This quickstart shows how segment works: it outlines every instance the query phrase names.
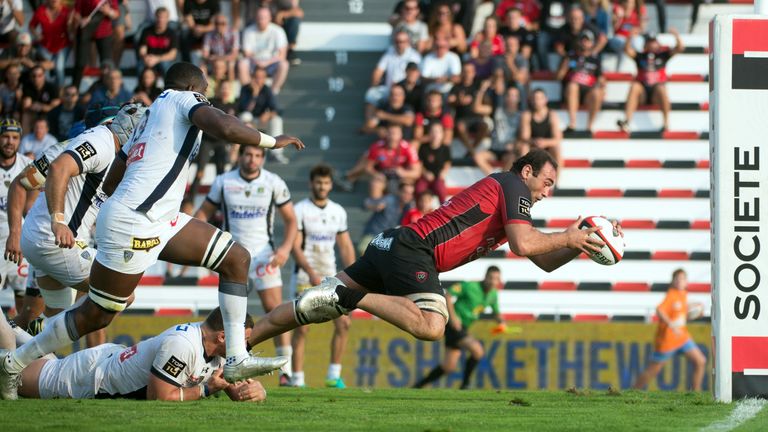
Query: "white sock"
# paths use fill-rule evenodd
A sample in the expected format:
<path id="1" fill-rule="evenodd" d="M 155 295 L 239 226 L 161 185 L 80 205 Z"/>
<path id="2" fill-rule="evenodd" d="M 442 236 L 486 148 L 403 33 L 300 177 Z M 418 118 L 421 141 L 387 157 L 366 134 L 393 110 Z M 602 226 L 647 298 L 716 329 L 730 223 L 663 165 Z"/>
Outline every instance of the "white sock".
<path id="1" fill-rule="evenodd" d="M 340 378 L 341 374 L 342 365 L 341 364 L 331 363 L 329 366 L 326 379 L 331 380 L 336 380 Z"/>
<path id="2" fill-rule="evenodd" d="M 304 371 L 297 371 L 292 374 L 291 381 L 291 385 L 294 386 L 304 386 L 305 384 L 305 378 Z"/>
<path id="3" fill-rule="evenodd" d="M 33 338 L 29 333 L 17 326 L 13 328 L 13 333 L 15 338 L 16 348 L 27 343 Z"/>
<path id="4" fill-rule="evenodd" d="M 221 286 L 218 294 L 219 304 L 221 309 L 225 334 L 226 356 L 226 361 L 228 365 L 237 364 L 249 355 L 246 349 L 245 336 L 245 322 L 247 306 L 247 296 L 234 295 L 221 292 Z"/>
<path id="5" fill-rule="evenodd" d="M 10 371 L 15 372 L 19 372 L 33 361 L 66 346 L 75 340 L 70 335 L 67 328 L 67 315 L 74 312 L 64 311 L 51 318 L 48 319 L 42 332 L 33 338 L 13 352 L 6 359 L 6 368 Z"/>
<path id="6" fill-rule="evenodd" d="M 276 352 L 277 356 L 286 356 L 291 358 L 293 353 L 293 349 L 291 345 L 280 346 L 276 347 Z M 292 361 L 288 361 L 282 368 L 281 366 L 281 372 L 289 376 L 292 376 Z"/>

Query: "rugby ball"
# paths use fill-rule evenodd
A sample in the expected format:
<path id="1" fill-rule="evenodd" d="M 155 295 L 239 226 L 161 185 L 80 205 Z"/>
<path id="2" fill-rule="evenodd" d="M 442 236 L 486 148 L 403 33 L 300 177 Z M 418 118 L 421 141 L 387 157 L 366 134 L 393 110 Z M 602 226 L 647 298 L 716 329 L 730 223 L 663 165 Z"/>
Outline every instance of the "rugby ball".
<path id="1" fill-rule="evenodd" d="M 605 243 L 600 252 L 593 252 L 589 254 L 590 258 L 597 263 L 604 265 L 613 265 L 617 263 L 622 259 L 624 252 L 624 240 L 622 236 L 615 232 L 612 224 L 608 219 L 598 216 L 592 216 L 584 219 L 578 228 L 583 229 L 588 229 L 594 227 L 601 228 L 590 235 L 600 240 Z"/>
<path id="2" fill-rule="evenodd" d="M 687 310 L 687 320 L 691 321 L 700 318 L 704 315 L 704 304 L 696 302 L 694 303 L 689 303 Z"/>

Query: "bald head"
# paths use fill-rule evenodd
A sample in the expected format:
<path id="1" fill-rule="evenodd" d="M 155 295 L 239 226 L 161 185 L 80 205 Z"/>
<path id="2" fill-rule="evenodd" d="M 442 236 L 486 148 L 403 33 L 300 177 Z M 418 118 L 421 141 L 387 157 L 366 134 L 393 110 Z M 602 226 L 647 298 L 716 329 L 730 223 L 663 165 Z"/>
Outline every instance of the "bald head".
<path id="1" fill-rule="evenodd" d="M 191 63 L 181 62 L 177 62 L 170 67 L 167 72 L 165 78 L 165 89 L 170 89 L 184 91 L 194 91 L 202 93 L 206 90 L 208 83 L 201 69 Z"/>

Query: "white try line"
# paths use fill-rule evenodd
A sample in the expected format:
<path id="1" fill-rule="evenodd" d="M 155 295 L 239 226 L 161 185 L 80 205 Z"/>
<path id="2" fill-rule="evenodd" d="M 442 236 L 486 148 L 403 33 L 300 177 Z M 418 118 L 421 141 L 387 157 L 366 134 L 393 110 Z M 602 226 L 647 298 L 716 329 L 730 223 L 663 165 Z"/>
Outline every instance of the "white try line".
<path id="1" fill-rule="evenodd" d="M 702 429 L 700 432 L 714 432 L 729 431 L 735 428 L 749 420 L 759 413 L 761 409 L 765 406 L 768 401 L 761 399 L 745 399 L 736 403 L 735 407 L 727 419 L 717 421 Z"/>

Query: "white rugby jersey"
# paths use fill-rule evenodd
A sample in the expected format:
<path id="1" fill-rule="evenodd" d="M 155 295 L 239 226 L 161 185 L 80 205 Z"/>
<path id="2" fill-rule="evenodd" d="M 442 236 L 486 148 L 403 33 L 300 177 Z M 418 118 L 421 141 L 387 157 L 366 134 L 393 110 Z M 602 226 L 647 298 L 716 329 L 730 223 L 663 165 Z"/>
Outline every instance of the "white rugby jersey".
<path id="1" fill-rule="evenodd" d="M 238 168 L 216 177 L 211 187 L 206 199 L 222 211 L 224 218 L 223 229 L 230 232 L 235 240 L 248 250 L 252 256 L 259 253 L 268 245 L 274 248 L 272 240 L 275 206 L 282 206 L 291 201 L 290 193 L 286 184 L 279 176 L 262 168 L 258 177 L 249 181 L 242 177 Z"/>
<path id="2" fill-rule="evenodd" d="M 192 123 L 191 117 L 196 109 L 210 104 L 204 95 L 190 91 L 165 90 L 151 105 L 129 139 L 118 154 L 125 162 L 127 166 L 124 176 L 112 197 L 134 210 L 144 213 L 153 221 L 170 221 L 177 215 L 185 192 L 190 161 L 194 159 L 199 149 L 201 130 Z"/>
<path id="3" fill-rule="evenodd" d="M 336 242 L 336 235 L 348 231 L 347 222 L 347 212 L 338 204 L 329 199 L 325 207 L 319 207 L 307 197 L 295 206 L 295 212 L 298 224 L 298 229 L 303 235 L 302 250 L 310 266 L 323 276 L 333 276 L 336 272 L 336 260 L 334 247 Z M 297 266 L 296 272 L 305 272 Z"/>
<path id="4" fill-rule="evenodd" d="M 205 356 L 202 340 L 201 322 L 171 327 L 159 335 L 142 341 L 118 353 L 114 353 L 96 367 L 96 375 L 97 393 L 115 396 L 127 396 L 143 392 L 148 385 L 150 373 L 177 387 L 193 387 L 209 380 L 213 373 L 224 365 L 223 357 L 214 356 L 209 358 Z"/>
<path id="5" fill-rule="evenodd" d="M 28 164 L 32 162 L 32 160 L 25 156 L 17 152 L 15 161 L 9 168 L 0 167 L 0 175 L 2 178 L 2 184 L 0 184 L 0 241 L 4 242 L 7 239 L 9 232 L 8 220 L 7 215 L 8 195 L 9 187 L 14 178 L 23 171 Z"/>
<path id="6" fill-rule="evenodd" d="M 94 224 L 101 205 L 107 198 L 102 189 L 102 183 L 115 157 L 115 144 L 112 132 L 106 125 L 100 125 L 84 132 L 72 139 L 48 147 L 34 163 L 40 173 L 46 177 L 50 165 L 60 154 L 65 153 L 71 156 L 80 168 L 80 175 L 68 179 L 64 210 L 65 220 L 77 239 L 88 241 L 91 236 L 90 231 Z M 52 242 L 54 238 L 51 229 L 51 220 L 45 193 L 40 193 L 27 215 L 21 234 L 42 242 Z"/>

